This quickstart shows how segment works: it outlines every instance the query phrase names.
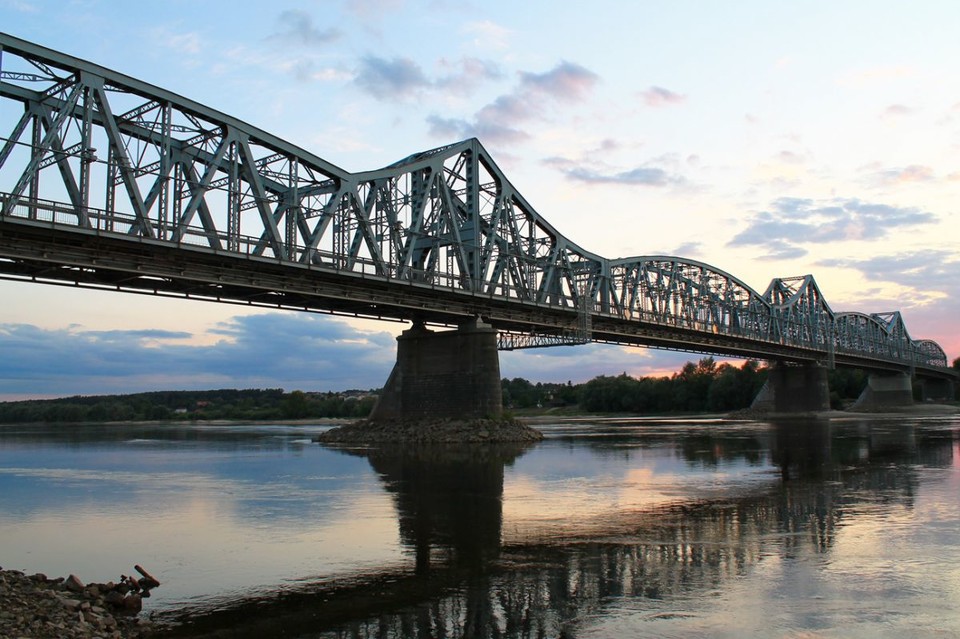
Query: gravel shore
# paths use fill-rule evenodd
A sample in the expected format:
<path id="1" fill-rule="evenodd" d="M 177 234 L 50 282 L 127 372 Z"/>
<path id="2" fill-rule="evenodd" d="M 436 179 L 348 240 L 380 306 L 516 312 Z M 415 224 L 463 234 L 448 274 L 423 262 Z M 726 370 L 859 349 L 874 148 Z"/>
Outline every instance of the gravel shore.
<path id="1" fill-rule="evenodd" d="M 51 579 L 42 574 L 27 575 L 21 571 L 0 569 L 0 638 L 9 639 L 139 639 L 152 636 L 152 625 L 138 616 L 145 591 L 149 593 L 150 587 L 145 589 L 133 577 L 123 577 L 119 583 L 85 584 L 75 576 Z M 143 585 L 155 587 L 148 582 Z"/>

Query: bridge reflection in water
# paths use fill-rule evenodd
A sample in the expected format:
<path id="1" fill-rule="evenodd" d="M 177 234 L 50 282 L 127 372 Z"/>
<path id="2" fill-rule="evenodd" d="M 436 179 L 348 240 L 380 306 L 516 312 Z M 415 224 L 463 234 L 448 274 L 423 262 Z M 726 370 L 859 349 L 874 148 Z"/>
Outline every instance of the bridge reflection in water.
<path id="1" fill-rule="evenodd" d="M 588 504 L 551 524 L 510 521 L 510 531 L 504 531 L 504 469 L 526 452 L 520 445 L 483 448 L 423 447 L 344 449 L 345 454 L 365 456 L 395 501 L 402 543 L 415 558 L 412 571 L 362 575 L 299 587 L 271 598 L 242 601 L 212 611 L 189 610 L 167 619 L 184 623 L 169 636 L 188 637 L 574 637 L 583 622 L 625 602 L 654 618 L 663 613 L 662 602 L 710 597 L 757 568 L 764 557 L 829 553 L 847 509 L 876 499 L 911 510 L 918 485 L 918 465 L 951 467 L 956 444 L 948 431 L 943 438 L 916 434 L 912 426 L 814 422 L 801 425 L 794 421 L 734 438 L 693 430 L 671 440 L 687 464 L 708 466 L 746 460 L 759 466 L 770 460 L 780 473 L 770 473 L 769 481 L 731 488 L 706 498 L 598 513 Z M 611 430 L 591 444 L 599 455 L 623 455 L 625 448 L 642 445 Z M 655 436 L 644 439 L 642 446 L 658 445 Z"/>

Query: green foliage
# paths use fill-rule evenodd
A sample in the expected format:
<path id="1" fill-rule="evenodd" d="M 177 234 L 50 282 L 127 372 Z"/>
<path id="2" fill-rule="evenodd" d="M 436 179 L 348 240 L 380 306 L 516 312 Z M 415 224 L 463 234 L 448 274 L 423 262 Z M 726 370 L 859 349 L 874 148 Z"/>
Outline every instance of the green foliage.
<path id="1" fill-rule="evenodd" d="M 525 409 L 543 407 L 571 406 L 576 404 L 578 400 L 577 388 L 569 380 L 566 384 L 552 383 L 534 383 L 522 378 L 507 379 L 505 378 L 500 381 L 504 408 Z"/>
<path id="2" fill-rule="evenodd" d="M 165 421 L 182 420 L 252 420 L 301 419 L 339 417 L 366 417 L 377 400 L 373 392 L 349 391 L 345 393 L 307 393 L 298 390 L 285 394 L 282 389 L 222 389 L 207 391 L 165 391 L 125 395 L 78 397 L 50 400 L 37 400 L 0 403 L 0 423 Z"/>
<path id="3" fill-rule="evenodd" d="M 867 384 L 868 374 L 860 369 L 836 368 L 828 372 L 828 382 L 830 390 L 831 409 L 842 409 L 847 404 L 855 400 L 860 396 Z"/>
<path id="4" fill-rule="evenodd" d="M 960 371 L 960 357 L 958 357 L 952 362 L 952 367 L 956 370 Z"/>
<path id="5" fill-rule="evenodd" d="M 336 418 L 361 418 L 369 415 L 376 400 L 375 392 L 309 393 L 297 390 L 287 393 L 280 389 L 223 389 L 207 391 L 165 391 L 127 395 L 82 397 L 0 403 L 0 423 L 165 421 L 186 420 L 262 420 Z M 738 368 L 728 363 L 717 364 L 712 357 L 704 357 L 696 363 L 689 362 L 671 377 L 600 376 L 583 384 L 534 383 L 522 378 L 501 380 L 504 409 L 516 410 L 579 405 L 584 411 L 647 414 L 679 412 L 726 412 L 749 407 L 767 379 L 767 370 L 751 359 Z M 861 370 L 837 369 L 829 372 L 832 406 L 839 408 L 859 396 L 867 382 L 867 375 Z M 960 371 L 960 357 L 952 365 Z"/>
<path id="6" fill-rule="evenodd" d="M 754 361 L 747 361 L 739 368 L 726 363 L 718 366 L 712 356 L 695 363 L 689 362 L 677 373 L 670 377 L 636 379 L 625 373 L 615 377 L 600 376 L 580 386 L 580 407 L 591 412 L 617 412 L 643 414 L 677 412 L 729 411 L 748 407 L 766 380 L 767 371 Z"/>

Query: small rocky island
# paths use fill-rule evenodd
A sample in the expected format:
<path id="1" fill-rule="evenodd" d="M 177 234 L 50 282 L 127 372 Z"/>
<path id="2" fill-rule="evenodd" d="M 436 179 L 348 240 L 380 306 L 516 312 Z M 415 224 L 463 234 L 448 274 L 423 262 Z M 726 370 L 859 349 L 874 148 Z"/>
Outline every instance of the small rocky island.
<path id="1" fill-rule="evenodd" d="M 363 420 L 339 426 L 318 435 L 314 441 L 321 443 L 366 444 L 394 442 L 413 443 L 483 443 L 536 442 L 543 439 L 543 433 L 513 418 L 488 419 L 476 418 L 471 419 L 415 420 Z"/>

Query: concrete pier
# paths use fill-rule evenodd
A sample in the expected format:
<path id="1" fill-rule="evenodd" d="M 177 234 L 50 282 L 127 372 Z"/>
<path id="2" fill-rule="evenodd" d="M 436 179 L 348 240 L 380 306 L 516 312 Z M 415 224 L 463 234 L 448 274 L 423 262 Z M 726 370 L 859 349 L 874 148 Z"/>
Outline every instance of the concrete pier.
<path id="1" fill-rule="evenodd" d="M 953 401 L 957 396 L 956 386 L 954 382 L 946 379 L 923 379 L 921 382 L 921 397 L 923 401 L 936 402 L 946 402 Z"/>
<path id="2" fill-rule="evenodd" d="M 792 365 L 779 362 L 771 365 L 767 382 L 752 404 L 753 408 L 761 408 L 777 413 L 797 413 L 826 411 L 830 409 L 830 395 L 826 368 L 815 364 Z"/>
<path id="3" fill-rule="evenodd" d="M 874 373 L 869 375 L 867 385 L 856 402 L 852 405 L 851 409 L 869 410 L 890 407 L 913 405 L 913 397 L 911 377 L 906 373 L 878 374 Z"/>
<path id="4" fill-rule="evenodd" d="M 465 323 L 455 330 L 431 332 L 420 323 L 403 332 L 397 339 L 397 361 L 375 407 L 370 416 L 370 421 L 501 418 L 503 409 L 496 330 L 478 318 Z"/>

